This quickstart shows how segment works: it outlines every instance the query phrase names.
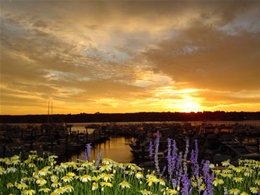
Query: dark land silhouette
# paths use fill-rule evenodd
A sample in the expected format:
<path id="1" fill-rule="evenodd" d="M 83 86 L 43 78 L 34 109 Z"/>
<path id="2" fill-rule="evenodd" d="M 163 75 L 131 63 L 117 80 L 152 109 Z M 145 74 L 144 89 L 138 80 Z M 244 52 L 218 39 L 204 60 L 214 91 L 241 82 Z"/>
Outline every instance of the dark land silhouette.
<path id="1" fill-rule="evenodd" d="M 76 123 L 83 122 L 134 122 L 157 121 L 232 121 L 255 120 L 260 120 L 260 112 L 233 112 L 215 111 L 213 112 L 206 111 L 202 112 L 192 112 L 188 113 L 178 112 L 149 112 L 127 113 L 100 113 L 98 112 L 94 114 L 83 113 L 77 114 L 54 114 L 50 115 L 46 114 L 32 115 L 0 115 L 0 123 L 35 123 L 58 122 Z"/>

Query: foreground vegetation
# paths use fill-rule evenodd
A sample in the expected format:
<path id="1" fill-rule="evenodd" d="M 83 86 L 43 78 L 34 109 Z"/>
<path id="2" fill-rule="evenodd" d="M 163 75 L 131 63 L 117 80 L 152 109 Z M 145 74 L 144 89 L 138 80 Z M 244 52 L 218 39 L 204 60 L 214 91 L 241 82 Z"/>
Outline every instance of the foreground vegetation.
<path id="1" fill-rule="evenodd" d="M 44 194 L 56 195 L 65 194 L 73 194 L 77 195 L 84 194 L 120 194 L 133 195 L 140 194 L 145 195 L 156 194 L 169 195 L 180 194 L 184 195 L 197 194 L 209 195 L 213 194 L 226 195 L 239 195 L 256 194 L 260 195 L 260 162 L 253 160 L 240 160 L 238 166 L 231 165 L 229 161 L 225 161 L 219 166 L 211 164 L 207 161 L 198 162 L 198 147 L 196 139 L 194 142 L 194 149 L 190 150 L 189 140 L 186 143 L 186 147 L 183 152 L 179 151 L 174 140 L 168 139 L 168 144 L 167 165 L 161 166 L 158 159 L 159 139 L 159 135 L 152 144 L 150 142 L 150 157 L 154 159 L 155 165 L 154 170 L 146 170 L 131 163 L 119 163 L 107 158 L 101 160 L 101 150 L 95 161 L 88 161 L 91 146 L 87 143 L 85 158 L 76 162 L 66 162 L 58 164 L 56 161 L 57 156 L 52 155 L 43 157 L 38 156 L 36 151 L 31 151 L 27 159 L 22 159 L 17 155 L 10 158 L 0 158 L 0 194 L 7 195 L 16 195 L 21 194 L 25 195 Z"/>

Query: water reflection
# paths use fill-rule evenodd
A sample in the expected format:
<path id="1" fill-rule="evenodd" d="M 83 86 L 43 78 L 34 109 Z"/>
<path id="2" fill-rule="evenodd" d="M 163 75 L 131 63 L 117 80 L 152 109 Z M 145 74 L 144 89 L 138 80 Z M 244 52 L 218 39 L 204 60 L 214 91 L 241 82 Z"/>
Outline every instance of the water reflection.
<path id="1" fill-rule="evenodd" d="M 94 147 L 93 147 L 91 152 L 90 161 L 95 160 L 100 150 L 102 150 L 102 158 L 109 158 L 117 162 L 125 163 L 129 163 L 130 162 L 134 159 L 133 155 L 130 150 L 131 149 L 129 145 L 127 145 L 128 142 L 130 138 L 120 137 L 110 137 L 110 139 L 103 143 L 98 144 Z M 76 161 L 78 159 L 84 159 L 84 149 L 77 154 L 78 155 L 73 155 L 71 159 L 72 161 Z"/>

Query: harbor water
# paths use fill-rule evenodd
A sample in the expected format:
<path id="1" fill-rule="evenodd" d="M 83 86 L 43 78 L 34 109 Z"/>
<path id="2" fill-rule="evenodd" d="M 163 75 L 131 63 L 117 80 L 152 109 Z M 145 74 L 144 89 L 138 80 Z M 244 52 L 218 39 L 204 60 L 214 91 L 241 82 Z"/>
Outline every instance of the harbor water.
<path id="1" fill-rule="evenodd" d="M 90 157 L 89 159 L 90 161 L 95 160 L 99 152 L 101 151 L 101 157 L 104 158 L 108 158 L 121 163 L 127 163 L 132 162 L 134 158 L 133 155 L 130 150 L 131 149 L 129 145 L 127 144 L 131 138 L 120 137 L 116 136 L 111 136 L 106 142 L 97 144 L 92 148 Z M 84 149 L 78 153 L 73 155 L 70 160 L 73 161 L 77 161 L 77 159 L 84 159 L 85 154 L 85 150 Z"/>

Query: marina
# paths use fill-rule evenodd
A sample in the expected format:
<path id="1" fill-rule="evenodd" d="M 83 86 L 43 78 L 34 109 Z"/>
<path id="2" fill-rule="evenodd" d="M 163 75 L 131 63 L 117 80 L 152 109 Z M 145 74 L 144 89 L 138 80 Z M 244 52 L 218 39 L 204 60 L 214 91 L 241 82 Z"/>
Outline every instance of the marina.
<path id="1" fill-rule="evenodd" d="M 198 140 L 201 159 L 207 159 L 214 163 L 218 163 L 223 160 L 229 159 L 235 162 L 239 159 L 244 158 L 260 159 L 259 143 L 260 133 L 260 121 L 251 121 L 251 125 L 248 121 L 243 124 L 232 121 L 226 122 L 202 122 L 162 122 L 106 123 L 80 123 L 68 124 L 64 123 L 42 124 L 28 124 L 12 125 L 2 124 L 0 132 L 0 157 L 9 157 L 16 154 L 28 155 L 29 151 L 36 150 L 39 155 L 47 154 L 59 156 L 60 161 L 74 161 L 78 159 L 84 159 L 84 151 L 86 143 L 90 143 L 92 148 L 90 161 L 95 159 L 100 150 L 102 150 L 102 158 L 110 158 L 115 161 L 124 163 L 129 162 L 133 162 L 139 165 L 144 166 L 153 160 L 149 155 L 149 145 L 154 142 L 158 132 L 160 137 L 160 145 L 158 155 L 161 160 L 164 160 L 167 150 L 167 141 L 169 138 L 176 141 L 179 152 L 184 152 L 186 140 L 193 144 L 194 140 Z"/>

